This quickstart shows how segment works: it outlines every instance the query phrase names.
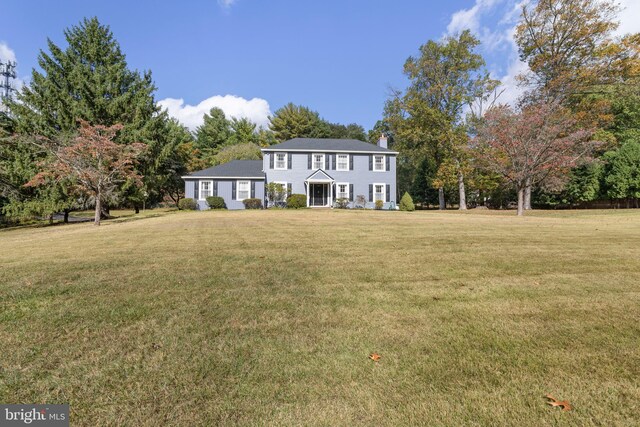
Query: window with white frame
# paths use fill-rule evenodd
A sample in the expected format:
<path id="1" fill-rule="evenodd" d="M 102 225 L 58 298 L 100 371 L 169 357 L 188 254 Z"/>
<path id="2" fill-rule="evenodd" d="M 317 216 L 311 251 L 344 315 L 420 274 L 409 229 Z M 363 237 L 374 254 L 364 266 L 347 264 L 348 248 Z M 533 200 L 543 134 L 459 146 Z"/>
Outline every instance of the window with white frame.
<path id="1" fill-rule="evenodd" d="M 277 169 L 282 170 L 287 169 L 287 153 L 275 153 L 275 169 Z"/>
<path id="2" fill-rule="evenodd" d="M 324 169 L 325 165 L 325 155 L 323 154 L 319 154 L 315 153 L 317 154 L 313 154 L 313 169 Z"/>
<path id="3" fill-rule="evenodd" d="M 250 198 L 250 181 L 237 181 L 237 200 L 241 201 Z"/>
<path id="4" fill-rule="evenodd" d="M 380 200 L 385 203 L 385 184 L 374 184 L 374 202 Z"/>
<path id="5" fill-rule="evenodd" d="M 336 198 L 344 198 L 348 199 L 350 195 L 349 194 L 349 184 L 347 183 L 337 183 L 336 186 Z"/>
<path id="6" fill-rule="evenodd" d="M 347 154 L 337 154 L 336 159 L 336 170 L 341 171 L 345 171 L 349 170 L 349 155 Z"/>
<path id="7" fill-rule="evenodd" d="M 200 181 L 200 190 L 199 199 L 204 200 L 208 197 L 212 196 L 212 182 L 210 181 Z"/>
<path id="8" fill-rule="evenodd" d="M 374 156 L 373 169 L 375 171 L 384 171 L 386 170 L 385 163 L 385 156 L 383 155 L 376 155 Z"/>

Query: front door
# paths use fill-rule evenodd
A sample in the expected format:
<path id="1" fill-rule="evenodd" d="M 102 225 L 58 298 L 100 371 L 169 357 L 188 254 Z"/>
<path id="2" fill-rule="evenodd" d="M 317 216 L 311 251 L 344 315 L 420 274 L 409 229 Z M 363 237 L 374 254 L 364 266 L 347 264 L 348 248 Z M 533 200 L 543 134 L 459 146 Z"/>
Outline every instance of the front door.
<path id="1" fill-rule="evenodd" d="M 328 202 L 327 203 L 328 197 L 328 184 L 320 184 L 316 183 L 314 184 L 310 184 L 310 206 L 314 206 L 316 207 L 323 206 L 327 206 Z"/>

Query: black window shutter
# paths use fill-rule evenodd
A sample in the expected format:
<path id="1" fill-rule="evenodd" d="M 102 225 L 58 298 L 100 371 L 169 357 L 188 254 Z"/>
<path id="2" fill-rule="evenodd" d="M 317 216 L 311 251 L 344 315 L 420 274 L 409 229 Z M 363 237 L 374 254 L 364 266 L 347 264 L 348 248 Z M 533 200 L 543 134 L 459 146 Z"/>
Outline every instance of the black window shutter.
<path id="1" fill-rule="evenodd" d="M 353 189 L 353 184 L 349 184 L 349 200 L 352 201 L 354 200 Z"/>
<path id="2" fill-rule="evenodd" d="M 255 181 L 251 181 L 251 198 L 255 198 L 255 186 L 256 182 Z"/>
<path id="3" fill-rule="evenodd" d="M 232 200 L 236 200 L 236 181 L 232 181 Z"/>
<path id="4" fill-rule="evenodd" d="M 332 154 L 332 170 L 336 170 L 337 169 L 336 160 L 336 154 Z"/>
<path id="5" fill-rule="evenodd" d="M 372 171 L 373 169 L 373 155 L 370 155 L 369 158 L 369 170 Z"/>
<path id="6" fill-rule="evenodd" d="M 353 166 L 353 157 L 354 157 L 353 155 L 349 155 L 349 170 L 353 170 L 354 169 Z"/>
<path id="7" fill-rule="evenodd" d="M 292 194 L 292 185 L 291 183 L 287 183 L 287 193 L 288 195 Z"/>
<path id="8" fill-rule="evenodd" d="M 390 171 L 390 156 L 387 155 L 386 158 L 386 171 Z"/>
<path id="9" fill-rule="evenodd" d="M 194 199 L 197 200 L 199 199 L 199 181 L 195 180 L 197 181 L 194 181 Z"/>
<path id="10" fill-rule="evenodd" d="M 369 201 L 372 202 L 373 202 L 373 184 L 369 184 Z"/>
<path id="11" fill-rule="evenodd" d="M 312 169 L 312 154 L 308 154 L 308 168 L 309 170 Z"/>
<path id="12" fill-rule="evenodd" d="M 212 192 L 213 196 L 218 196 L 218 181 L 213 181 L 213 187 Z"/>
<path id="13" fill-rule="evenodd" d="M 390 184 L 387 184 L 386 187 L 386 202 L 390 202 Z"/>
<path id="14" fill-rule="evenodd" d="M 287 169 L 292 169 L 292 154 L 290 153 L 286 153 L 287 159 Z"/>
<path id="15" fill-rule="evenodd" d="M 325 154 L 325 170 L 330 170 L 330 156 L 329 154 Z"/>
<path id="16" fill-rule="evenodd" d="M 276 153 L 274 152 L 270 153 L 269 154 L 270 169 L 274 169 L 274 159 L 276 155 Z"/>

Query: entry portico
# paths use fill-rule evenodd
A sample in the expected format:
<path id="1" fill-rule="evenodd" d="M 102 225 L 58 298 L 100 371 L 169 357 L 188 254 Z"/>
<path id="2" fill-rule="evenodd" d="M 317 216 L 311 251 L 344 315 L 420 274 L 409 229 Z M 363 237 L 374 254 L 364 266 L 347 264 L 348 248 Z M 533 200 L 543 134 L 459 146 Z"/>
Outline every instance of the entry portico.
<path id="1" fill-rule="evenodd" d="M 333 187 L 335 180 L 329 175 L 321 169 L 318 169 L 305 180 L 306 193 L 307 197 L 307 207 L 331 207 L 333 203 Z"/>

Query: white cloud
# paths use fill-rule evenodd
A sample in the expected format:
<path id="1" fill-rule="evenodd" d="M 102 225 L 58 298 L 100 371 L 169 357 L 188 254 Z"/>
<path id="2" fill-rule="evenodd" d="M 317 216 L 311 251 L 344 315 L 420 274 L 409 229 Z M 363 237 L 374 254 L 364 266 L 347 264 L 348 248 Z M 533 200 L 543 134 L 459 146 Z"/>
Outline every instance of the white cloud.
<path id="1" fill-rule="evenodd" d="M 0 41 L 0 60 L 4 62 L 7 61 L 17 62 L 16 55 L 14 51 L 9 47 L 7 43 Z M 24 78 L 17 77 L 11 81 L 12 86 L 19 91 L 24 85 Z"/>
<path id="2" fill-rule="evenodd" d="M 217 107 L 223 110 L 227 118 L 246 118 L 260 127 L 267 127 L 269 122 L 268 118 L 271 114 L 269 103 L 265 100 L 260 98 L 254 98 L 249 100 L 233 95 L 218 95 L 207 98 L 196 105 L 185 104 L 183 99 L 167 98 L 158 102 L 158 105 L 167 110 L 169 114 L 193 131 L 203 123 L 203 118 L 204 114 L 209 112 L 213 107 Z"/>
<path id="3" fill-rule="evenodd" d="M 453 14 L 447 28 L 447 33 L 451 35 L 461 32 L 466 29 L 468 29 L 475 33 L 478 33 L 481 16 L 503 0 L 476 0 L 474 6 L 469 9 L 463 9 L 458 11 Z"/>
<path id="4" fill-rule="evenodd" d="M 224 8 L 229 8 L 238 0 L 217 0 L 219 5 Z"/>

